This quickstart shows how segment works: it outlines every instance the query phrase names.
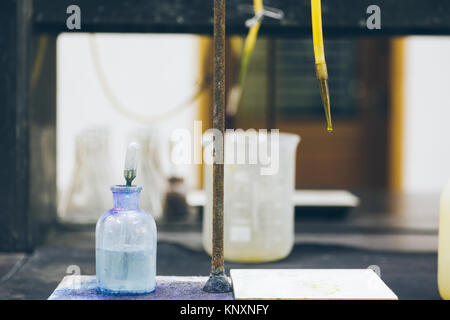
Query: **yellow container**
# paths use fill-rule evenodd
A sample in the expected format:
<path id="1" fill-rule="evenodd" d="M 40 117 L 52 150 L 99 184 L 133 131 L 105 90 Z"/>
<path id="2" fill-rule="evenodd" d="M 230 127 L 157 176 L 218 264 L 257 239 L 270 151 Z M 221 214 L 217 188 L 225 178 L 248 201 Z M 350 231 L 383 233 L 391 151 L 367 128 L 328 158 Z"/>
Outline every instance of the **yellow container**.
<path id="1" fill-rule="evenodd" d="M 440 294 L 442 298 L 446 300 L 450 300 L 450 182 L 449 182 L 441 195 L 440 206 L 439 238 L 438 259 L 438 285 Z"/>

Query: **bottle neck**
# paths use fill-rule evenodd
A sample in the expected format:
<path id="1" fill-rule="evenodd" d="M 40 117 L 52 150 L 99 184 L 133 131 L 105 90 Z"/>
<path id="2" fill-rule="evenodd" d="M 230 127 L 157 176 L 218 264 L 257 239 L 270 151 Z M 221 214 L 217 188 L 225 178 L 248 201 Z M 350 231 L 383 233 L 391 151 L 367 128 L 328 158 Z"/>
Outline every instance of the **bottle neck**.
<path id="1" fill-rule="evenodd" d="M 113 195 L 114 209 L 122 210 L 126 210 L 139 209 L 139 201 L 140 193 L 142 189 L 141 187 L 133 186 L 129 187 L 125 186 L 115 186 L 111 188 Z"/>

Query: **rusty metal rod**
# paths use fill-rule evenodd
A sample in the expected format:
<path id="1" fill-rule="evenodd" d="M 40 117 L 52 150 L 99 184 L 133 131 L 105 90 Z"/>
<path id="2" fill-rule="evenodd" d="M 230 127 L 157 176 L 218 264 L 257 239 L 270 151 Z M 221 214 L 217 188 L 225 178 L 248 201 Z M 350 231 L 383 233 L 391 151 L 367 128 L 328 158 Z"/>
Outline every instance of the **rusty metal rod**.
<path id="1" fill-rule="evenodd" d="M 215 0 L 214 5 L 214 97 L 213 120 L 213 127 L 222 133 L 222 138 L 225 128 L 224 118 L 225 114 L 225 0 Z M 212 271 L 215 273 L 224 273 L 223 238 L 223 214 L 224 210 L 223 206 L 224 200 L 224 167 L 223 163 L 217 163 L 221 155 L 223 155 L 223 144 L 216 143 L 217 139 L 214 143 L 213 186 L 213 242 Z"/>
<path id="2" fill-rule="evenodd" d="M 211 274 L 209 279 L 205 285 L 204 291 L 214 293 L 231 292 L 231 284 L 225 274 L 224 261 L 224 163 L 224 143 L 218 141 L 216 136 L 214 143 L 214 151 L 213 155 L 214 159 L 213 168 L 213 217 Z M 213 115 L 213 127 L 222 133 L 222 138 L 224 138 L 225 126 L 225 10 L 225 0 L 214 0 L 214 81 L 213 94 L 214 98 Z"/>

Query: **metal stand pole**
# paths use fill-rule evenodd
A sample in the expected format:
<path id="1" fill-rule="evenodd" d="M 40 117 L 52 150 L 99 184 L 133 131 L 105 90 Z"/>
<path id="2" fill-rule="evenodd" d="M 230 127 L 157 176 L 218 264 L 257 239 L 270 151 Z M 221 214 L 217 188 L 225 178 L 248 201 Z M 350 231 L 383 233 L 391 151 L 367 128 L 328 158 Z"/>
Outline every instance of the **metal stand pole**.
<path id="1" fill-rule="evenodd" d="M 211 274 L 203 290 L 210 293 L 219 293 L 230 292 L 232 289 L 231 284 L 228 278 L 225 274 L 224 263 L 224 237 L 223 233 L 224 225 L 224 167 L 223 163 L 224 155 L 224 143 L 220 143 L 215 138 L 214 145 L 213 182 L 213 221 Z M 221 132 L 224 139 L 225 123 L 225 10 L 225 0 L 214 0 L 214 97 L 213 120 L 213 127 Z"/>

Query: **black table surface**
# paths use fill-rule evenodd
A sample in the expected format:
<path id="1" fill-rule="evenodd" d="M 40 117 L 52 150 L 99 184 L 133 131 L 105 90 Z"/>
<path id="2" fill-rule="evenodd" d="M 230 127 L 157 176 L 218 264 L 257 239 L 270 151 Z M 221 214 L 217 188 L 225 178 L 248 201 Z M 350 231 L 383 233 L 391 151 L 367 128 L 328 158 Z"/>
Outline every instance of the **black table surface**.
<path id="1" fill-rule="evenodd" d="M 296 244 L 292 252 L 286 259 L 276 262 L 257 264 L 226 263 L 226 268 L 290 268 L 366 268 L 374 265 L 379 267 L 381 271 L 381 277 L 400 299 L 439 299 L 436 276 L 437 264 L 437 253 L 388 252 L 372 250 L 364 250 L 345 246 L 310 244 Z M 46 299 L 56 287 L 60 280 L 69 273 L 70 266 L 79 266 L 81 274 L 89 275 L 95 274 L 95 253 L 93 245 L 93 232 L 64 232 L 64 235 L 58 234 L 53 236 L 51 243 L 46 244 L 29 256 L 17 255 L 9 255 L 11 268 L 0 269 L 3 278 L 0 288 L 0 299 Z M 208 275 L 210 270 L 210 257 L 202 250 L 194 250 L 175 243 L 164 242 L 158 242 L 157 271 L 159 275 Z M 68 246 L 68 241 L 75 241 L 76 245 Z M 11 272 L 12 267 L 17 270 Z"/>
<path id="2" fill-rule="evenodd" d="M 333 243 L 304 242 L 297 239 L 296 243 L 290 255 L 281 261 L 267 263 L 253 264 L 226 263 L 226 269 L 235 268 L 366 268 L 370 266 L 378 266 L 383 280 L 397 295 L 400 299 L 440 299 L 437 284 L 437 253 L 435 249 L 427 250 L 414 250 L 416 243 L 406 243 L 407 250 L 387 248 L 364 248 L 356 244 L 348 245 Z M 31 254 L 0 254 L 0 299 L 47 299 L 64 276 L 69 274 L 78 267 L 82 275 L 95 275 L 95 234 L 93 225 L 79 229 L 57 228 L 50 233 L 46 242 Z M 337 234 L 341 236 L 353 235 L 364 236 L 370 241 L 372 234 L 385 239 L 389 245 L 389 236 L 415 235 L 428 237 L 437 240 L 438 195 L 433 197 L 367 195 L 360 193 L 361 206 L 345 218 L 337 219 L 318 219 L 296 220 L 296 235 L 309 232 L 318 238 L 326 234 L 331 239 L 330 235 Z M 172 275 L 185 276 L 208 275 L 210 270 L 210 258 L 201 247 L 200 234 L 201 228 L 199 223 L 193 223 L 189 226 L 169 227 L 159 226 L 157 264 L 157 275 Z M 175 236 L 186 241 L 169 241 Z M 197 244 L 193 245 L 191 239 L 196 239 Z"/>

